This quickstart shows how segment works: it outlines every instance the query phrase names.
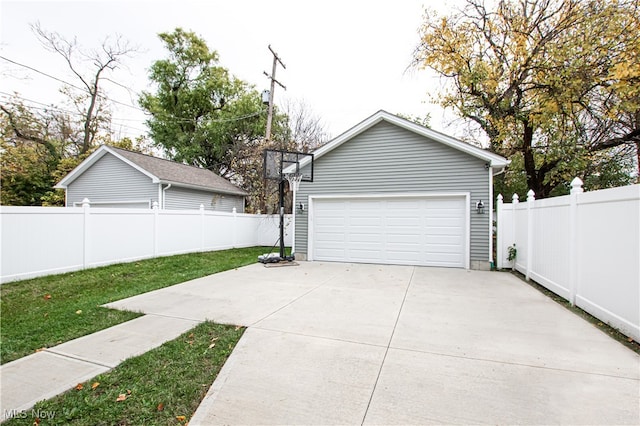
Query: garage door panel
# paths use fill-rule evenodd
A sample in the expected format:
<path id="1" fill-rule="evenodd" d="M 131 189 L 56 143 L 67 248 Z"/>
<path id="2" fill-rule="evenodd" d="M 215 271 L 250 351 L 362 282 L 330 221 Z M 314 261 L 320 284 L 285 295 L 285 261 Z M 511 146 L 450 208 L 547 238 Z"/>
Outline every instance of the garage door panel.
<path id="1" fill-rule="evenodd" d="M 376 244 L 380 244 L 379 234 L 365 233 L 350 233 L 348 237 L 349 243 L 361 243 Z"/>
<path id="2" fill-rule="evenodd" d="M 337 226 L 343 228 L 347 220 L 343 217 L 319 217 L 317 220 L 317 226 L 324 227 Z"/>
<path id="3" fill-rule="evenodd" d="M 460 228 L 451 226 L 441 227 L 433 226 L 429 226 L 424 229 L 425 235 L 438 236 L 459 235 L 458 229 Z"/>
<path id="4" fill-rule="evenodd" d="M 427 235 L 424 240 L 426 244 L 435 245 L 433 244 L 447 245 L 445 244 L 459 246 L 463 244 L 463 237 L 458 235 L 437 235 L 439 236 L 431 235 Z"/>
<path id="5" fill-rule="evenodd" d="M 424 224 L 427 228 L 434 227 L 440 228 L 444 227 L 459 228 L 462 222 L 462 218 L 444 217 L 437 217 L 435 218 L 431 217 L 427 217 Z"/>
<path id="6" fill-rule="evenodd" d="M 385 246 L 387 252 L 392 252 L 413 253 L 419 255 L 422 250 L 421 247 L 423 246 L 416 244 L 388 244 Z"/>
<path id="7" fill-rule="evenodd" d="M 455 245 L 445 245 L 441 244 L 437 245 L 428 244 L 424 246 L 424 248 L 426 253 L 431 254 L 439 253 L 448 254 L 458 254 L 459 250 L 459 246 Z"/>
<path id="8" fill-rule="evenodd" d="M 358 217 L 350 217 L 348 221 L 352 227 L 360 227 L 373 226 L 377 227 L 382 226 L 383 222 L 384 222 L 383 218 L 379 217 L 364 217 L 360 216 Z"/>
<path id="9" fill-rule="evenodd" d="M 424 238 L 422 235 L 415 234 L 401 233 L 395 233 L 395 229 L 393 234 L 387 234 L 386 239 L 387 244 L 399 243 L 414 244 L 419 247 Z"/>
<path id="10" fill-rule="evenodd" d="M 383 261 L 382 252 L 378 250 L 362 249 L 349 249 L 348 252 L 351 261 L 358 262 L 371 262 L 382 263 Z"/>
<path id="11" fill-rule="evenodd" d="M 312 226 L 313 259 L 354 262 L 461 267 L 465 267 L 466 223 L 466 203 L 464 197 L 454 198 L 410 197 L 409 198 L 316 200 L 313 204 L 314 222 Z"/>

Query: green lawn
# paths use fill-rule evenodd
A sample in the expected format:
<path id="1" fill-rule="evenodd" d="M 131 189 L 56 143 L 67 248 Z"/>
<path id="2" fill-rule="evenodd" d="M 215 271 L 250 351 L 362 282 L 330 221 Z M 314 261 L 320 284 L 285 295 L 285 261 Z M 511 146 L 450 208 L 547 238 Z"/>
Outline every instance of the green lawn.
<path id="1" fill-rule="evenodd" d="M 32 409 L 27 410 L 3 424 L 10 425 L 68 425 L 179 425 L 188 422 L 244 331 L 241 327 L 217 325 L 206 321 L 176 339 L 140 356 L 126 360 L 113 370 L 98 376 L 57 397 L 39 403 Z M 40 423 L 35 419 L 39 415 Z"/>
<path id="2" fill-rule="evenodd" d="M 32 353 L 43 347 L 50 347 L 101 330 L 137 317 L 139 314 L 102 308 L 100 305 L 189 280 L 257 262 L 257 256 L 269 250 L 264 247 L 247 248 L 172 256 L 115 265 L 3 284 L 0 288 L 0 361 L 5 363 Z"/>

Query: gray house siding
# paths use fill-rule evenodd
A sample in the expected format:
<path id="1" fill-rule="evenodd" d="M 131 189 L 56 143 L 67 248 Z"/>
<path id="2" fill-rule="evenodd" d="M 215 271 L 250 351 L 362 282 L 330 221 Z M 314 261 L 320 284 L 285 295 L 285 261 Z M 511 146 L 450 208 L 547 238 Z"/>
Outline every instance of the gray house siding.
<path id="1" fill-rule="evenodd" d="M 88 198 L 91 202 L 100 203 L 119 201 L 140 202 L 147 202 L 151 203 L 158 200 L 158 185 L 153 183 L 151 178 L 110 154 L 105 154 L 76 179 L 69 183 L 66 194 L 66 206 L 74 206 L 74 203 L 80 203 L 84 198 Z M 117 204 L 126 208 L 128 204 Z"/>
<path id="2" fill-rule="evenodd" d="M 212 210 L 226 212 L 231 212 L 235 206 L 237 213 L 244 213 L 244 201 L 243 197 L 225 194 L 218 194 L 206 191 L 173 186 L 165 191 L 164 209 L 199 209 L 200 205 L 204 205 L 205 210 Z"/>
<path id="3" fill-rule="evenodd" d="M 489 207 L 489 172 L 485 167 L 485 161 L 386 122 L 382 121 L 314 161 L 314 183 L 302 182 L 296 196 L 296 203 L 308 204 L 308 195 L 364 194 L 450 192 L 470 192 L 470 260 L 487 262 L 489 258 L 489 223 L 491 215 L 487 210 L 483 215 L 476 214 L 475 203 L 480 200 Z M 296 253 L 306 255 L 308 238 L 308 210 L 296 213 Z"/>

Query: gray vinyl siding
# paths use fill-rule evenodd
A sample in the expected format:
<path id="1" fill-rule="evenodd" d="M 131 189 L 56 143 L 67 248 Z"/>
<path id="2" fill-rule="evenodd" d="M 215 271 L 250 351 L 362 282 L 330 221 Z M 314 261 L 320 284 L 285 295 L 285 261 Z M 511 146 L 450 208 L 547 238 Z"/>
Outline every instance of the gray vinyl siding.
<path id="1" fill-rule="evenodd" d="M 132 201 L 131 202 L 147 201 L 151 203 L 158 200 L 158 184 L 154 184 L 149 177 L 112 155 L 107 153 L 98 160 L 68 185 L 66 193 L 67 199 L 67 206 L 72 206 L 76 203 L 80 203 L 85 197 L 92 202 Z M 127 204 L 117 204 L 126 208 Z"/>
<path id="2" fill-rule="evenodd" d="M 201 204 L 204 205 L 205 210 L 210 210 L 226 212 L 232 212 L 234 207 L 238 213 L 244 213 L 244 197 L 226 194 L 219 194 L 211 192 L 187 188 L 172 186 L 165 193 L 164 209 L 190 209 L 195 210 L 199 209 Z"/>
<path id="3" fill-rule="evenodd" d="M 382 121 L 316 160 L 314 167 L 314 183 L 302 182 L 296 196 L 296 203 L 302 202 L 308 207 L 308 195 L 367 194 L 449 192 L 470 192 L 471 223 L 470 238 L 470 261 L 489 261 L 489 222 L 491 215 L 488 211 L 489 201 L 489 172 L 485 167 L 485 161 L 386 122 Z M 296 213 L 296 252 L 306 254 L 308 238 L 308 208 L 302 213 Z M 487 208 L 483 216 L 476 213 L 475 204 L 480 198 Z"/>

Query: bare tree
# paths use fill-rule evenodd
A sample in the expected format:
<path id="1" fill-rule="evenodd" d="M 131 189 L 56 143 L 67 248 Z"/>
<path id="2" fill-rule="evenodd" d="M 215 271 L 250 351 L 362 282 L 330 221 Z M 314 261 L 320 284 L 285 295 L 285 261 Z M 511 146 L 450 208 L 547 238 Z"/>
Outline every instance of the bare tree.
<path id="1" fill-rule="evenodd" d="M 301 152 L 310 152 L 321 146 L 328 141 L 329 136 L 320 118 L 314 114 L 312 110 L 304 100 L 289 100 L 282 106 L 282 112 L 287 116 L 289 131 L 288 139 L 295 145 L 295 149 Z"/>
<path id="2" fill-rule="evenodd" d="M 45 49 L 57 54 L 65 60 L 69 68 L 79 80 L 86 91 L 81 97 L 71 97 L 73 102 L 79 109 L 83 118 L 81 140 L 79 144 L 79 153 L 84 154 L 90 149 L 98 131 L 101 117 L 105 112 L 100 110 L 102 97 L 100 87 L 101 81 L 108 79 L 106 74 L 122 65 L 122 59 L 138 51 L 119 35 L 115 39 L 105 38 L 98 49 L 90 50 L 85 50 L 79 46 L 76 38 L 68 40 L 56 32 L 48 32 L 37 23 L 30 26 Z M 84 63 L 89 63 L 92 69 L 85 73 L 81 70 Z"/>

